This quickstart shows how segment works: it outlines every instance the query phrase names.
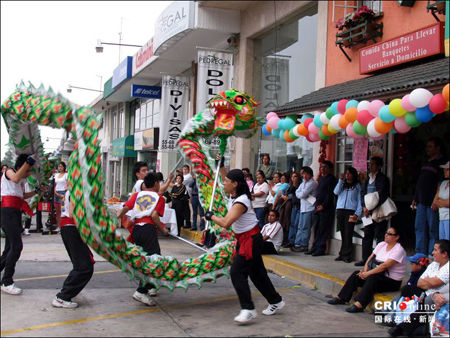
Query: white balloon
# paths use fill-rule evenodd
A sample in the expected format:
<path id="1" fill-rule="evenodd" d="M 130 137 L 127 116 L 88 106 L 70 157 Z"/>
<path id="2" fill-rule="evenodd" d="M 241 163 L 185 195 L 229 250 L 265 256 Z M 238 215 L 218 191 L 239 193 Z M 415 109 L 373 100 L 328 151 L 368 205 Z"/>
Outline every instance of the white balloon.
<path id="1" fill-rule="evenodd" d="M 294 126 L 291 130 L 294 135 L 298 137 L 302 136 L 299 134 L 297 128 L 298 130 L 298 124 Z"/>
<path id="2" fill-rule="evenodd" d="M 332 128 L 338 131 L 342 130 L 342 129 L 339 125 L 339 120 L 341 116 L 341 114 L 337 114 L 331 117 L 333 118 L 330 119 L 329 126 L 330 124 Z"/>
<path id="3" fill-rule="evenodd" d="M 375 126 L 375 119 L 373 119 L 368 123 L 367 128 L 367 133 L 370 137 L 375 138 L 381 136 L 382 134 L 376 131 Z"/>
<path id="4" fill-rule="evenodd" d="M 366 100 L 362 100 L 364 101 L 359 102 L 357 108 L 358 112 L 364 110 L 369 110 L 370 102 Z"/>
<path id="5" fill-rule="evenodd" d="M 426 89 L 422 88 L 418 88 L 413 90 L 410 94 L 409 99 L 410 103 L 417 108 L 425 107 L 429 102 L 433 96 L 431 92 Z"/>
<path id="6" fill-rule="evenodd" d="M 329 117 L 327 117 L 325 112 L 322 112 L 320 115 L 320 119 L 323 124 L 328 124 L 330 120 L 327 118 Z"/>

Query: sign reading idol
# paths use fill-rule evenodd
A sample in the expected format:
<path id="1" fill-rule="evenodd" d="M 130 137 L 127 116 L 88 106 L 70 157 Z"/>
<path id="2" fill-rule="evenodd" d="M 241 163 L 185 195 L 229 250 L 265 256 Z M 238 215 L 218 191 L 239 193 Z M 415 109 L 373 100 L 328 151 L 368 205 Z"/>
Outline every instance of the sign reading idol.
<path id="1" fill-rule="evenodd" d="M 132 84 L 131 89 L 131 97 L 147 98 L 160 99 L 161 97 L 161 87 L 159 86 L 150 86 L 144 85 Z"/>
<path id="2" fill-rule="evenodd" d="M 132 62 L 133 58 L 131 56 L 127 56 L 119 65 L 118 67 L 114 69 L 113 73 L 112 82 L 112 88 L 114 88 L 125 80 L 131 78 L 132 76 Z"/>

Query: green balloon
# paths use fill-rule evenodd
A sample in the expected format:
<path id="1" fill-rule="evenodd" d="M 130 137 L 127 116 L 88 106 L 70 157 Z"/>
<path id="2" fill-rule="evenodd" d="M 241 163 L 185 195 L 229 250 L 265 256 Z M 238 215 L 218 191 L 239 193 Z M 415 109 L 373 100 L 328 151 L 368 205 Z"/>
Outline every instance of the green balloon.
<path id="1" fill-rule="evenodd" d="M 294 134 L 292 130 L 293 129 L 289 130 L 289 134 L 290 138 L 292 138 L 294 140 L 298 139 L 299 137 Z"/>
<path id="2" fill-rule="evenodd" d="M 330 107 L 326 109 L 326 115 L 328 119 L 331 119 L 335 114 L 331 108 L 332 107 Z"/>
<path id="3" fill-rule="evenodd" d="M 405 121 L 409 126 L 413 128 L 417 127 L 422 123 L 416 118 L 415 113 L 415 111 L 411 112 L 407 112 L 405 116 Z"/>
<path id="4" fill-rule="evenodd" d="M 353 129 L 356 134 L 361 135 L 365 135 L 367 131 L 367 127 L 361 124 L 357 121 L 355 120 L 353 124 Z"/>
<path id="5" fill-rule="evenodd" d="M 327 140 L 331 137 L 330 136 L 326 136 L 322 131 L 320 128 L 318 133 L 321 140 Z"/>

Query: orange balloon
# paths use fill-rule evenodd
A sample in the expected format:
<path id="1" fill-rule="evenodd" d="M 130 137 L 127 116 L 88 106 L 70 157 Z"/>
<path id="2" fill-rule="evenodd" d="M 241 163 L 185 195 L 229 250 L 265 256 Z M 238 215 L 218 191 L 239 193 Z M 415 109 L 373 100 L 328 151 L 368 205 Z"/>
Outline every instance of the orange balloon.
<path id="1" fill-rule="evenodd" d="M 332 136 L 333 134 L 329 131 L 328 126 L 328 124 L 324 124 L 321 128 L 323 134 L 327 136 Z"/>
<path id="2" fill-rule="evenodd" d="M 297 128 L 298 135 L 299 134 L 305 136 L 307 136 L 309 133 L 308 129 L 302 124 L 299 124 Z"/>
<path id="3" fill-rule="evenodd" d="M 270 127 L 266 122 L 266 128 L 267 132 L 271 133 L 272 131 L 272 127 Z"/>
<path id="4" fill-rule="evenodd" d="M 388 133 L 391 129 L 394 123 L 395 122 L 391 122 L 389 123 L 382 121 L 378 116 L 375 120 L 374 126 L 376 131 L 379 133 L 384 134 Z"/>
<path id="5" fill-rule="evenodd" d="M 343 129 L 347 129 L 346 128 L 349 123 L 349 120 L 348 122 L 344 115 L 341 115 L 338 122 L 339 126 Z"/>
<path id="6" fill-rule="evenodd" d="M 285 141 L 289 143 L 294 141 L 295 140 L 291 138 L 289 134 L 289 130 L 286 130 L 283 135 L 285 140 Z"/>
<path id="7" fill-rule="evenodd" d="M 350 107 L 345 111 L 344 116 L 347 121 L 351 123 L 355 121 L 357 118 L 358 111 L 356 107 Z"/>
<path id="8" fill-rule="evenodd" d="M 448 83 L 447 86 L 446 84 L 442 91 L 442 94 L 444 98 L 448 103 L 449 101 L 450 87 Z"/>

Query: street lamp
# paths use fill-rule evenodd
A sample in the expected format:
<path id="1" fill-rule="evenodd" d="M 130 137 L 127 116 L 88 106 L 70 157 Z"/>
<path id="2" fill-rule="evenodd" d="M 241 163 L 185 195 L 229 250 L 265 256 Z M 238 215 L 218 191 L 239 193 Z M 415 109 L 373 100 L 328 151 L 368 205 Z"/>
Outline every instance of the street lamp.
<path id="1" fill-rule="evenodd" d="M 116 43 L 102 42 L 101 40 L 97 40 L 97 44 L 95 48 L 96 52 L 98 53 L 102 53 L 103 51 L 103 46 L 101 45 L 114 45 L 118 46 L 135 47 L 142 47 L 142 45 L 128 44 Z"/>
<path id="2" fill-rule="evenodd" d="M 92 89 L 83 87 L 73 86 L 69 84 L 68 89 L 67 87 L 67 92 L 70 93 L 72 92 L 72 88 L 76 89 L 92 91 L 103 93 L 103 91 L 101 90 Z"/>

